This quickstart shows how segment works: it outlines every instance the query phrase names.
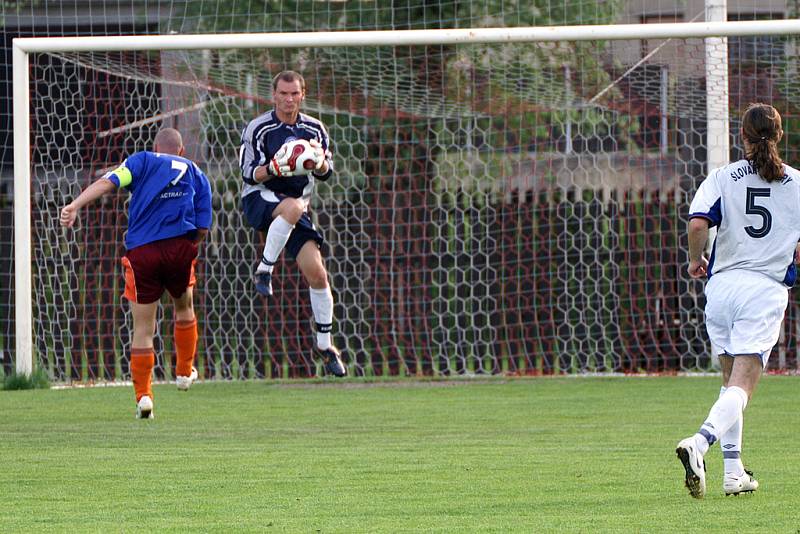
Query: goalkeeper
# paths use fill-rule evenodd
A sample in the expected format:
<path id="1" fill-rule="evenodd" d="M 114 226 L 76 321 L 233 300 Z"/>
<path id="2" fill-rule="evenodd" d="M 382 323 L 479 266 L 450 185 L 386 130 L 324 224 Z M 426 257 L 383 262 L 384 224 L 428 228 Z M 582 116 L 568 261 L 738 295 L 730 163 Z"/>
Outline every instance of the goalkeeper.
<path id="1" fill-rule="evenodd" d="M 193 365 L 198 337 L 192 295 L 195 282 L 194 270 L 199 244 L 207 233 L 211 223 L 211 189 L 207 177 L 193 162 L 183 157 L 184 149 L 181 135 L 176 129 L 166 128 L 159 131 L 154 140 L 153 152 L 142 151 L 131 155 L 117 168 L 90 185 L 73 201 L 61 209 L 60 224 L 68 228 L 73 226 L 82 207 L 119 188 L 127 188 L 130 193 L 127 236 L 125 242 L 127 251 L 122 260 L 125 276 L 125 296 L 130 303 L 133 319 L 130 366 L 137 404 L 136 418 L 153 418 L 152 371 L 155 359 L 153 341 L 158 303 L 165 289 L 170 293 L 175 307 L 174 337 L 176 350 L 176 382 L 179 390 L 187 390 L 198 375 Z"/>
<path id="2" fill-rule="evenodd" d="M 328 132 L 321 121 L 300 112 L 300 107 L 305 97 L 305 81 L 299 73 L 292 71 L 282 71 L 272 80 L 274 109 L 253 119 L 243 131 L 240 153 L 240 165 L 243 179 L 242 206 L 248 224 L 258 231 L 266 233 L 266 241 L 261 260 L 255 272 L 255 287 L 258 293 L 265 296 L 272 296 L 272 269 L 284 247 L 288 257 L 296 259 L 299 268 L 310 287 L 310 299 L 316 326 L 316 354 L 324 361 L 326 372 L 340 377 L 347 375 L 339 351 L 332 343 L 331 334 L 333 319 L 333 298 L 320 248 L 324 240 L 309 216 L 308 207 L 316 180 L 328 181 L 333 171 Z M 300 165 L 293 169 L 284 144 L 298 140 L 307 140 L 311 146 L 310 153 L 314 168 L 309 170 Z"/>

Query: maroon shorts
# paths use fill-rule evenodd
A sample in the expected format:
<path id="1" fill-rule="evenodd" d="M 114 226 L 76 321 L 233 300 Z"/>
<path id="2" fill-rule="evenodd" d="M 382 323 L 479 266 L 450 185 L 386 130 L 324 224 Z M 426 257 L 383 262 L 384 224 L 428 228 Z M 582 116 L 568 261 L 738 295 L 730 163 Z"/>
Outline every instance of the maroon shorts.
<path id="1" fill-rule="evenodd" d="M 124 295 L 129 301 L 145 304 L 159 300 L 165 288 L 173 298 L 177 298 L 184 294 L 187 288 L 195 285 L 194 267 L 199 247 L 188 238 L 181 236 L 152 242 L 127 251 L 126 255 L 121 260 L 124 268 L 126 285 Z"/>

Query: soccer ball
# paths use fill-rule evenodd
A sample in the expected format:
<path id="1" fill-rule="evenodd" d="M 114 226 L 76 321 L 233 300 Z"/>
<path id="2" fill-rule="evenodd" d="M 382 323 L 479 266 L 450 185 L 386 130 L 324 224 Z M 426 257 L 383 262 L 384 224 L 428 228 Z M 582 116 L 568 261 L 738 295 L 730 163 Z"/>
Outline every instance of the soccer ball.
<path id="1" fill-rule="evenodd" d="M 307 140 L 301 139 L 286 143 L 282 148 L 286 150 L 286 165 L 292 173 L 301 168 L 310 171 L 316 167 L 317 161 L 315 157 L 316 151 Z"/>

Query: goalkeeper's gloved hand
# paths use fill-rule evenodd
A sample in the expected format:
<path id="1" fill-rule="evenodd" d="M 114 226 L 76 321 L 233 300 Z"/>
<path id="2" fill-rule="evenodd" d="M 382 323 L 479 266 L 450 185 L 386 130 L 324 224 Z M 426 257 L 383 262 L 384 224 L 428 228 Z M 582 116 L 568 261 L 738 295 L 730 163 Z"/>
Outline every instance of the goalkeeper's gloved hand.
<path id="1" fill-rule="evenodd" d="M 270 161 L 267 166 L 268 172 L 274 176 L 278 177 L 297 176 L 295 175 L 307 174 L 308 171 L 302 168 L 291 169 L 288 164 L 288 161 L 291 155 L 286 145 L 284 145 L 276 152 Z"/>
<path id="2" fill-rule="evenodd" d="M 308 142 L 314 150 L 313 160 L 315 164 L 314 170 L 320 170 L 325 162 L 325 152 L 320 142 L 315 139 L 313 139 Z"/>
<path id="3" fill-rule="evenodd" d="M 288 160 L 289 154 L 286 146 L 284 145 L 277 151 L 267 165 L 268 172 L 273 175 L 278 177 L 287 176 L 290 170 L 288 166 Z"/>

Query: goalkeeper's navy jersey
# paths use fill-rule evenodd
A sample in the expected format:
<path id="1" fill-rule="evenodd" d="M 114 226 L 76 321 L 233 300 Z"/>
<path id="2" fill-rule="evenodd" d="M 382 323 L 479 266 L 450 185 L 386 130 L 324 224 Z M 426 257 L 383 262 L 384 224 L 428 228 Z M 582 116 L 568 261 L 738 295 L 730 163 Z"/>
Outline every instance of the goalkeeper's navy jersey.
<path id="1" fill-rule="evenodd" d="M 325 127 L 321 121 L 300 112 L 294 125 L 280 121 L 273 110 L 254 118 L 243 131 L 240 152 L 240 166 L 244 183 L 242 193 L 243 197 L 255 192 L 260 192 L 267 201 L 277 202 L 283 197 L 301 198 L 308 201 L 312 193 L 315 179 L 326 180 L 331 176 L 333 167 L 328 134 Z M 256 183 L 253 178 L 256 167 L 266 165 L 283 144 L 299 139 L 318 140 L 322 146 L 330 169 L 326 174 L 317 176 L 310 172 L 304 175 L 284 177 L 275 177 L 263 183 Z"/>
<path id="2" fill-rule="evenodd" d="M 211 188 L 207 178 L 194 162 L 180 156 L 143 151 L 131 155 L 116 169 L 105 176 L 117 186 L 127 188 L 131 194 L 128 211 L 128 230 L 125 242 L 127 250 L 155 241 L 188 234 L 200 228 L 209 229 L 211 222 Z"/>
<path id="3" fill-rule="evenodd" d="M 800 237 L 800 172 L 785 164 L 785 178 L 770 183 L 761 178 L 748 160 L 741 160 L 723 167 L 712 170 L 699 187 L 689 209 L 689 218 L 700 217 L 707 219 L 711 227 L 718 227 L 707 271 L 709 277 L 716 273 L 738 269 L 758 272 L 790 287 L 795 283 L 797 275 L 793 259 L 796 246 Z"/>

